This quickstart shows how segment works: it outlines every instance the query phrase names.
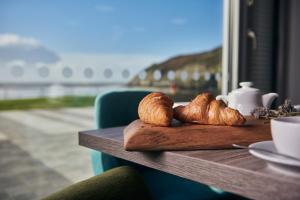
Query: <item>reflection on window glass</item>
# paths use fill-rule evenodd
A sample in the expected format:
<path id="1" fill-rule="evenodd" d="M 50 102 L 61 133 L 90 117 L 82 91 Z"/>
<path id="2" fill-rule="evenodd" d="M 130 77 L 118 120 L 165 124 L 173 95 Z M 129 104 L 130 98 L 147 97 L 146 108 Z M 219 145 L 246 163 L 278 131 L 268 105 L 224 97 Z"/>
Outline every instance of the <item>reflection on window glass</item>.
<path id="1" fill-rule="evenodd" d="M 176 75 L 174 71 L 173 70 L 169 70 L 171 71 L 168 71 L 167 78 L 170 80 L 174 80 Z"/>
<path id="2" fill-rule="evenodd" d="M 69 78 L 72 77 L 73 73 L 72 69 L 69 67 L 64 67 L 62 73 L 65 78 Z"/>
<path id="3" fill-rule="evenodd" d="M 112 77 L 113 73 L 111 69 L 105 69 L 104 72 L 104 77 L 108 79 Z"/>
<path id="4" fill-rule="evenodd" d="M 194 77 L 192 77 L 194 81 L 198 81 L 200 78 L 200 73 L 198 72 L 194 72 L 192 76 Z"/>
<path id="5" fill-rule="evenodd" d="M 204 78 L 207 82 L 209 80 L 211 76 L 210 72 L 205 72 L 204 74 Z"/>
<path id="6" fill-rule="evenodd" d="M 153 74 L 154 81 L 155 79 L 156 81 L 160 80 L 162 75 L 161 74 L 160 70 L 155 70 Z"/>
<path id="7" fill-rule="evenodd" d="M 21 77 L 24 73 L 24 71 L 22 67 L 20 66 L 13 66 L 11 69 L 11 74 L 15 77 Z"/>
<path id="8" fill-rule="evenodd" d="M 188 78 L 188 73 L 186 71 L 182 71 L 180 74 L 180 77 L 182 81 L 186 81 Z"/>
<path id="9" fill-rule="evenodd" d="M 147 72 L 145 71 L 141 71 L 143 72 L 140 72 L 138 76 L 140 80 L 145 80 L 147 76 Z"/>
<path id="10" fill-rule="evenodd" d="M 86 78 L 90 78 L 93 77 L 94 72 L 93 72 L 92 68 L 87 68 L 85 69 L 84 70 L 84 75 Z"/>
<path id="11" fill-rule="evenodd" d="M 38 68 L 38 73 L 40 77 L 44 78 L 49 76 L 49 71 L 48 67 L 43 66 L 43 67 Z"/>
<path id="12" fill-rule="evenodd" d="M 122 76 L 125 80 L 126 79 L 130 76 L 130 74 L 129 70 L 126 69 L 122 71 Z"/>

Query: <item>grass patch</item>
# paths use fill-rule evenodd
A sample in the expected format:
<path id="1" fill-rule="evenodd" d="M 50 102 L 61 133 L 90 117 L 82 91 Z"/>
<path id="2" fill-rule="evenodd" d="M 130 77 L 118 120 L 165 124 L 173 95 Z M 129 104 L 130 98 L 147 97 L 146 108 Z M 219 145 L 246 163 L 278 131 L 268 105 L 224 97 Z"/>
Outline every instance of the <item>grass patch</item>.
<path id="1" fill-rule="evenodd" d="M 94 104 L 95 96 L 64 96 L 66 97 L 50 98 L 39 98 L 27 99 L 5 100 L 0 100 L 0 110 L 18 110 L 37 109 L 50 109 L 66 107 L 80 107 L 93 106 Z"/>

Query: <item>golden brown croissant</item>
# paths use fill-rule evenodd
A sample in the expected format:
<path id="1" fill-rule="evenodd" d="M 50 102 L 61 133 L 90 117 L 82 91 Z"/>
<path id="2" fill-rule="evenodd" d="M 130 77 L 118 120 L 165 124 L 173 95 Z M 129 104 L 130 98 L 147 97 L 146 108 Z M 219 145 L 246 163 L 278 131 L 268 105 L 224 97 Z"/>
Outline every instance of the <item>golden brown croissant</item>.
<path id="1" fill-rule="evenodd" d="M 162 126 L 170 126 L 173 116 L 173 100 L 164 94 L 155 92 L 156 93 L 151 93 L 142 99 L 142 100 L 139 104 L 138 109 L 138 113 L 140 118 L 143 122 L 155 125 Z"/>
<path id="2" fill-rule="evenodd" d="M 185 122 L 191 122 L 200 124 L 223 125 L 241 125 L 245 123 L 245 118 L 237 110 L 227 107 L 225 103 L 221 100 L 217 100 L 209 93 L 204 93 L 199 95 L 186 106 L 179 106 L 174 109 L 174 118 L 180 121 Z"/>

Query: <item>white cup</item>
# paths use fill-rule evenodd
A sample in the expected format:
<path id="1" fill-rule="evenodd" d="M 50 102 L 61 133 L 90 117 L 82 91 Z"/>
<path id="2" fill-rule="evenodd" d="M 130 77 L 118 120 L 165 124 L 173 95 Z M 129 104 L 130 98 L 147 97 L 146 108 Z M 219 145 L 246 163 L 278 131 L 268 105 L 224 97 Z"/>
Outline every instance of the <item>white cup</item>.
<path id="1" fill-rule="evenodd" d="M 278 152 L 287 155 L 300 159 L 300 116 L 296 116 L 292 117 L 285 117 L 273 119 L 271 121 L 271 128 L 272 136 L 274 143 L 275 146 Z"/>

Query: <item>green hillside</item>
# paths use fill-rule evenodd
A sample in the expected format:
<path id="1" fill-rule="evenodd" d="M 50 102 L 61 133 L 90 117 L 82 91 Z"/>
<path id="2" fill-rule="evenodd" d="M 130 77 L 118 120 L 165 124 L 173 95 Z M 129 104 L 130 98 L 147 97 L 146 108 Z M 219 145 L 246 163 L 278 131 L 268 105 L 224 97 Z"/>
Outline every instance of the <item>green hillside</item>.
<path id="1" fill-rule="evenodd" d="M 156 87 L 170 87 L 174 83 L 179 90 L 196 89 L 200 91 L 203 90 L 214 90 L 211 92 L 217 93 L 217 91 L 220 87 L 220 81 L 216 81 L 214 73 L 221 73 L 221 68 L 222 50 L 220 46 L 210 51 L 192 54 L 186 55 L 182 55 L 171 58 L 161 63 L 154 64 L 148 67 L 145 71 L 147 75 L 144 79 L 137 75 L 127 84 L 131 86 Z M 161 77 L 158 81 L 154 79 L 154 73 L 161 73 Z M 167 74 L 171 72 L 173 75 L 173 80 L 168 79 Z M 193 78 L 196 73 L 200 74 L 200 79 Z M 204 74 L 209 72 L 210 76 L 209 81 Z M 185 73 L 185 78 L 182 78 L 182 73 Z"/>

